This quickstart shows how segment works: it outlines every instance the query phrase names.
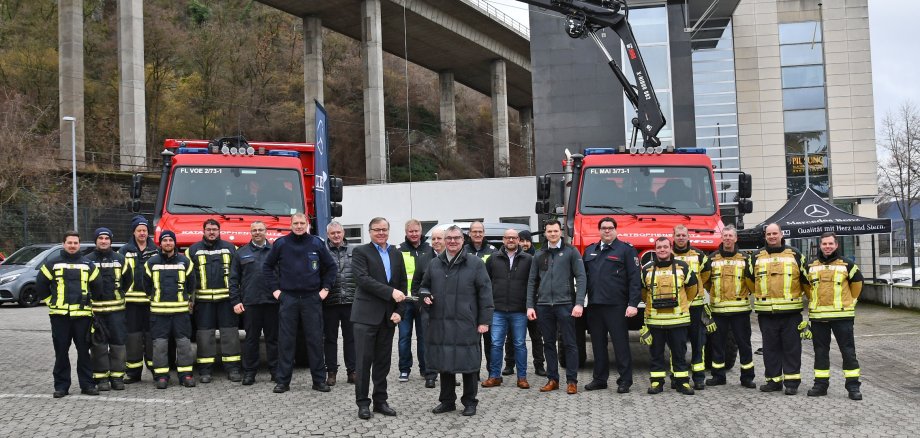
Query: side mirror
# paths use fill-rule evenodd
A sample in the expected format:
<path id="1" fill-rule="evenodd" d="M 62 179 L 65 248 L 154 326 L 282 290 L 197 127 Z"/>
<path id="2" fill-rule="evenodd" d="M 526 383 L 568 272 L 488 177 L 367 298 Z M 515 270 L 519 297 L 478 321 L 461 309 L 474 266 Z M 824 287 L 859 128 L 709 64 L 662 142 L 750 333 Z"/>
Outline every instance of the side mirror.
<path id="1" fill-rule="evenodd" d="M 744 173 L 740 173 L 738 180 L 738 198 L 750 198 L 752 195 L 752 178 L 750 174 Z"/>
<path id="2" fill-rule="evenodd" d="M 133 175 L 132 179 L 131 194 L 131 198 L 136 200 L 141 198 L 142 188 L 142 183 L 143 177 L 141 173 L 137 173 Z"/>
<path id="3" fill-rule="evenodd" d="M 738 202 L 738 210 L 740 214 L 747 214 L 752 213 L 753 209 L 753 202 L 749 199 L 740 199 Z"/>
<path id="4" fill-rule="evenodd" d="M 330 192 L 329 194 L 330 202 L 336 203 L 337 202 L 342 202 L 343 198 L 343 180 L 334 176 L 330 176 L 329 182 L 330 186 Z"/>
<path id="5" fill-rule="evenodd" d="M 550 183 L 551 185 L 550 177 L 546 176 L 537 176 L 537 200 L 547 200 L 550 196 Z"/>
<path id="6" fill-rule="evenodd" d="M 336 203 L 332 203 L 330 207 L 330 216 L 334 218 L 337 217 L 341 217 L 342 215 L 342 204 Z"/>
<path id="7" fill-rule="evenodd" d="M 535 206 L 535 213 L 539 215 L 542 214 L 548 214 L 550 213 L 549 208 L 549 204 L 548 200 L 537 200 Z"/>

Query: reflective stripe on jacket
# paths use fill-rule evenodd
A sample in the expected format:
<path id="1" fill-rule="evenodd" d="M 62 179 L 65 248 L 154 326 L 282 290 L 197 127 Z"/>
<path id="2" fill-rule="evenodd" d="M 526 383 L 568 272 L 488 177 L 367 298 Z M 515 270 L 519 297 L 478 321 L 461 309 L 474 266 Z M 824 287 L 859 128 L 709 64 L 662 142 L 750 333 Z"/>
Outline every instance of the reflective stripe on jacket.
<path id="1" fill-rule="evenodd" d="M 229 277 L 231 261 L 236 251 L 235 246 L 225 241 L 219 239 L 212 244 L 204 240 L 194 244 L 186 250 L 186 256 L 193 264 L 195 269 L 196 283 L 199 287 L 196 298 L 200 301 L 221 301 L 229 299 Z"/>
<path id="2" fill-rule="evenodd" d="M 140 250 L 135 240 L 133 239 L 123 246 L 118 252 L 125 257 L 125 263 L 132 269 L 131 281 L 126 290 L 125 295 L 125 299 L 127 303 L 138 304 L 149 304 L 149 300 L 144 282 L 145 264 L 150 258 L 157 254 L 158 249 L 152 238 L 148 238 L 144 251 Z"/>
<path id="3" fill-rule="evenodd" d="M 712 313 L 725 314 L 750 312 L 752 308 L 750 300 L 750 290 L 751 284 L 746 274 L 749 260 L 742 254 L 736 251 L 732 252 L 727 252 L 720 248 L 708 257 L 708 275 L 703 286 L 710 294 L 710 306 Z"/>
<path id="4" fill-rule="evenodd" d="M 645 309 L 645 322 L 647 326 L 669 328 L 690 325 L 690 304 L 695 297 L 697 280 L 695 274 L 684 261 L 677 260 L 647 262 L 642 268 L 643 300 L 646 304 Z M 659 300 L 667 300 L 677 304 L 673 307 L 663 308 L 655 308 L 655 303 Z"/>
<path id="5" fill-rule="evenodd" d="M 697 277 L 698 283 L 690 288 L 694 289 L 695 297 L 690 306 L 700 306 L 704 305 L 705 293 L 703 289 L 703 282 L 704 284 L 709 274 L 708 267 L 708 256 L 702 251 L 689 245 L 682 250 L 674 246 L 673 256 L 675 259 L 685 262 Z"/>
<path id="6" fill-rule="evenodd" d="M 70 255 L 62 249 L 60 254 L 42 265 L 36 280 L 36 288 L 40 299 L 47 304 L 50 315 L 58 315 L 74 317 L 92 317 L 91 291 L 99 287 L 99 271 L 95 264 L 80 254 Z"/>
<path id="7" fill-rule="evenodd" d="M 855 307 L 862 288 L 863 277 L 858 267 L 853 262 L 839 257 L 836 252 L 829 258 L 819 257 L 812 261 L 808 268 L 808 276 L 811 282 L 809 298 L 809 319 L 816 320 L 851 318 L 855 317 Z"/>
<path id="8" fill-rule="evenodd" d="M 117 252 L 96 250 L 87 255 L 87 259 L 95 263 L 99 271 L 100 287 L 91 293 L 93 313 L 107 313 L 125 310 L 125 292 L 132 282 L 133 269 L 125 262 L 125 257 Z"/>
<path id="9" fill-rule="evenodd" d="M 748 276 L 754 283 L 754 310 L 759 313 L 793 313 L 800 312 L 803 308 L 803 300 L 805 287 L 809 284 L 805 270 L 805 259 L 796 249 L 786 246 L 774 247 L 767 247 L 760 250 L 753 256 L 749 267 Z"/>
<path id="10" fill-rule="evenodd" d="M 145 266 L 146 284 L 148 288 L 148 295 L 150 299 L 150 313 L 168 314 L 189 312 L 189 301 L 194 297 L 196 284 L 193 265 L 185 255 L 175 253 L 169 257 L 159 254 L 148 260 Z"/>

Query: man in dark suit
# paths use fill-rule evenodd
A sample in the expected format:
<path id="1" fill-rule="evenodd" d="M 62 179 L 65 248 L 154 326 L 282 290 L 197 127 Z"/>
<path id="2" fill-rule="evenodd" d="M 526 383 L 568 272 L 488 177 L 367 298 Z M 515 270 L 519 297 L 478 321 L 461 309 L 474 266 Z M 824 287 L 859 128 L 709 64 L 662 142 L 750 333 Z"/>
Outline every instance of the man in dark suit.
<path id="1" fill-rule="evenodd" d="M 398 248 L 388 244 L 389 222 L 384 218 L 378 217 L 370 220 L 369 229 L 372 242 L 355 248 L 353 252 L 352 269 L 357 287 L 352 307 L 351 320 L 354 327 L 357 368 L 357 379 L 355 388 L 358 417 L 365 420 L 371 418 L 370 404 L 373 398 L 373 411 L 388 416 L 395 416 L 396 412 L 387 404 L 387 386 L 386 377 L 390 370 L 393 339 L 396 325 L 400 322 L 407 281 L 403 259 Z M 373 373 L 374 392 L 372 398 L 368 398 L 371 373 Z"/>

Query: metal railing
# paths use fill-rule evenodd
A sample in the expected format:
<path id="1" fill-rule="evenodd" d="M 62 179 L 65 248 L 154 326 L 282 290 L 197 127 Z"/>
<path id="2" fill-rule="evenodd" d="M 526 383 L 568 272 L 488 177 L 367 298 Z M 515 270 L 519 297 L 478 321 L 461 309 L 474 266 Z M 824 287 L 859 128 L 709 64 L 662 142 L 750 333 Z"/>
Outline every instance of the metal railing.
<path id="1" fill-rule="evenodd" d="M 496 21 L 504 25 L 512 30 L 529 39 L 529 28 L 511 17 L 491 4 L 490 0 L 462 0 L 465 2 L 473 6 L 492 18 Z"/>

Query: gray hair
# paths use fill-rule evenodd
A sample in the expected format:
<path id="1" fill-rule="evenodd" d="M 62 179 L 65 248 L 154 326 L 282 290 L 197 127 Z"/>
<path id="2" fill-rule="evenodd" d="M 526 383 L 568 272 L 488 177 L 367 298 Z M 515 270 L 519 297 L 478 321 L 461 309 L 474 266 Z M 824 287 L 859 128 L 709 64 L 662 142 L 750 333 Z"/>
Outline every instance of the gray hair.
<path id="1" fill-rule="evenodd" d="M 344 229 L 344 227 L 338 222 L 333 220 L 327 224 L 327 232 L 332 229 L 335 228 L 340 228 Z"/>
<path id="2" fill-rule="evenodd" d="M 737 236 L 737 230 L 735 226 L 731 224 L 729 224 L 724 226 L 722 233 L 729 232 L 735 233 Z"/>
<path id="3" fill-rule="evenodd" d="M 454 231 L 458 232 L 462 235 L 463 235 L 463 231 L 462 230 L 459 226 L 455 225 L 451 225 L 444 230 L 445 234 L 445 236 L 449 233 Z"/>

